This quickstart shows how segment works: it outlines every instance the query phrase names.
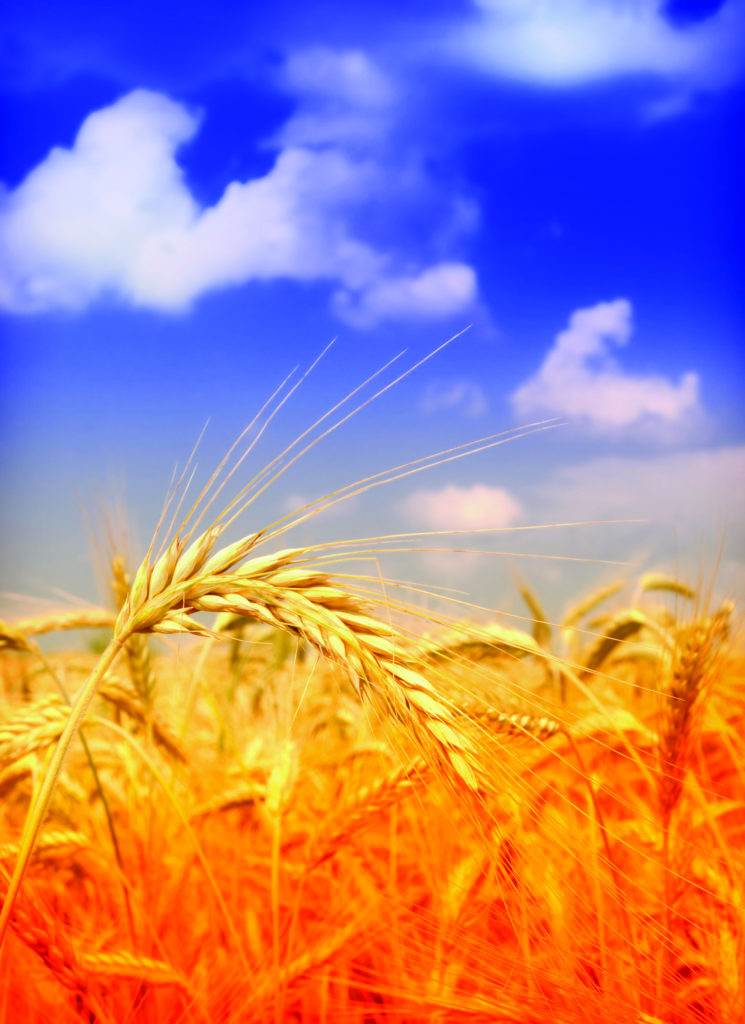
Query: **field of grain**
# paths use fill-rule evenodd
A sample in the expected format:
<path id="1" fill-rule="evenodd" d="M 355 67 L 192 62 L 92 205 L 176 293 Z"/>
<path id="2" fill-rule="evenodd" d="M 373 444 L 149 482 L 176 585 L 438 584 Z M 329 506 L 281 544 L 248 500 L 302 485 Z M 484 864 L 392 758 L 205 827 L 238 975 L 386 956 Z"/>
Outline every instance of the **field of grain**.
<path id="1" fill-rule="evenodd" d="M 345 546 L 283 547 L 281 525 L 226 543 L 221 532 L 246 501 L 242 494 L 219 515 L 171 508 L 139 568 L 114 548 L 109 552 L 110 606 L 68 607 L 0 624 L 0 871 L 4 887 L 0 1019 L 5 1022 L 350 1022 L 590 1022 L 644 1024 L 745 1020 L 745 801 L 745 694 L 737 609 L 659 572 L 583 594 L 552 623 L 536 593 L 524 588 L 524 618 L 500 618 L 455 602 L 436 614 L 412 584 L 380 580 L 358 561 L 382 542 L 373 538 Z"/>

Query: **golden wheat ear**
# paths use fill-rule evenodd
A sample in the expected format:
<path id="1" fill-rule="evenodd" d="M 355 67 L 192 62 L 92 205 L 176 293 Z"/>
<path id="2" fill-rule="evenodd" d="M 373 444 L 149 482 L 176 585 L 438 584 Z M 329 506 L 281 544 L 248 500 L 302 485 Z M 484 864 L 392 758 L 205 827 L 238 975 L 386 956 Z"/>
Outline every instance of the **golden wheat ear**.
<path id="1" fill-rule="evenodd" d="M 371 616 L 368 607 L 322 573 L 298 564 L 307 551 L 292 548 L 245 562 L 266 531 L 250 534 L 231 544 L 215 547 L 228 526 L 306 451 L 424 363 L 454 339 L 456 335 L 336 421 L 282 465 L 286 451 L 251 479 L 201 533 L 197 532 L 206 514 L 255 442 L 236 460 L 210 497 L 210 493 L 235 445 L 211 476 L 169 543 L 167 537 L 156 552 L 156 540 L 168 516 L 173 494 L 167 500 L 146 555 L 136 571 L 113 626 L 113 637 L 75 700 L 24 824 L 18 856 L 0 916 L 0 949 L 6 933 L 13 907 L 68 750 L 96 693 L 116 659 L 134 635 L 146 633 L 216 635 L 192 617 L 197 612 L 229 613 L 277 627 L 303 638 L 350 673 L 362 697 L 413 731 L 425 754 L 434 759 L 460 783 L 475 792 L 479 787 L 479 766 L 473 741 L 462 731 L 457 709 L 443 699 L 422 672 L 421 659 L 409 650 L 405 636 Z M 467 446 L 457 459 L 500 443 L 492 439 L 487 444 Z M 285 401 L 284 397 L 259 431 L 259 436 Z M 385 474 L 376 486 L 401 475 Z M 185 495 L 184 491 L 171 520 L 173 525 Z M 436 465 L 426 460 L 416 471 Z"/>
<path id="2" fill-rule="evenodd" d="M 302 564 L 305 549 L 290 549 L 244 561 L 256 544 L 258 534 L 252 534 L 215 551 L 222 528 L 214 525 L 203 532 L 187 548 L 178 536 L 153 563 L 147 556 L 136 572 L 114 626 L 114 636 L 74 702 L 24 826 L 19 855 L 0 916 L 0 943 L 5 933 L 13 905 L 68 750 L 90 704 L 116 658 L 134 634 L 150 632 L 213 634 L 192 617 L 199 612 L 239 615 L 303 637 L 319 651 L 349 672 L 362 699 L 370 701 L 379 711 L 398 720 L 414 734 L 426 756 L 433 758 L 460 783 L 475 792 L 479 787 L 479 767 L 473 742 L 461 727 L 458 712 L 440 696 L 422 672 L 421 661 L 402 634 L 370 614 L 366 606 L 326 575 Z"/>
<path id="3" fill-rule="evenodd" d="M 660 808 L 664 829 L 668 829 L 672 815 L 681 797 L 686 768 L 686 761 L 696 714 L 705 691 L 711 684 L 728 630 L 730 616 L 728 608 L 723 608 L 710 617 L 679 628 L 669 666 L 669 676 L 664 694 L 664 712 L 659 738 L 660 782 Z"/>

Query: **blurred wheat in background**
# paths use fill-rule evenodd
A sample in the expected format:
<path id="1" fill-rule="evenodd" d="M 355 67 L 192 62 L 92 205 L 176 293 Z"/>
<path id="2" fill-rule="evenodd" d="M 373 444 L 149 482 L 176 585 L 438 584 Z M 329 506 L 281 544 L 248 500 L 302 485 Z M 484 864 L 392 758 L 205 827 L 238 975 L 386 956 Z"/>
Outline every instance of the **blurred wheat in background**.
<path id="1" fill-rule="evenodd" d="M 371 477 L 225 544 L 223 534 L 237 516 L 244 523 L 256 494 L 294 459 L 295 443 L 248 480 L 218 514 L 214 507 L 252 447 L 233 449 L 186 511 L 186 465 L 143 560 L 132 567 L 114 541 L 109 544 L 110 607 L 70 607 L 0 625 L 2 700 L 0 715 L 1 871 L 4 886 L 3 1021 L 413 1022 L 440 1021 L 733 1022 L 745 1018 L 743 657 L 737 609 L 660 572 L 620 580 L 578 599 L 554 622 L 531 587 L 521 584 L 524 615 L 507 619 L 417 585 L 376 575 L 374 565 L 391 536 L 291 548 L 280 546 L 285 532 L 338 499 L 457 453 L 453 451 Z M 44 637 L 63 630 L 69 641 L 50 651 Z M 409 538 L 412 551 L 432 540 L 423 533 Z"/>

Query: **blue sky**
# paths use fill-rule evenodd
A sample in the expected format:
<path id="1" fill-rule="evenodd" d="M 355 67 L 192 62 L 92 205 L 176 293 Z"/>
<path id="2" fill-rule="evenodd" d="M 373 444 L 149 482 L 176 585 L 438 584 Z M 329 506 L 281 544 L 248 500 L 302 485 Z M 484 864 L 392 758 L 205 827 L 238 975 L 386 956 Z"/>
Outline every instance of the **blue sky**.
<path id="1" fill-rule="evenodd" d="M 531 421 L 558 417 L 562 426 L 376 491 L 338 510 L 298 536 L 354 536 L 361 531 L 486 528 L 583 519 L 646 518 L 644 525 L 553 531 L 530 540 L 530 551 L 667 566 L 689 574 L 710 571 L 723 537 L 721 587 L 737 591 L 745 580 L 738 508 L 745 496 L 741 147 L 745 70 L 745 4 L 740 0 L 480 0 L 456 2 L 183 5 L 140 2 L 100 8 L 31 2 L 9 4 L 0 44 L 0 101 L 5 130 L 0 163 L 0 328 L 3 590 L 48 597 L 52 587 L 92 598 L 90 524 L 112 500 L 124 498 L 135 537 L 148 538 L 175 462 L 184 459 L 206 419 L 212 420 L 198 459 L 206 470 L 290 368 L 307 365 L 333 336 L 338 342 L 279 416 L 262 450 L 266 458 L 350 388 L 404 347 L 403 368 L 470 323 L 470 330 L 299 464 L 255 512 L 268 516 L 364 474 L 434 450 Z M 461 585 L 487 604 L 508 603 L 517 570 L 559 598 L 613 567 L 522 558 L 492 560 L 432 556 L 415 561 L 409 574 Z M 488 542 L 527 551 L 524 534 Z"/>

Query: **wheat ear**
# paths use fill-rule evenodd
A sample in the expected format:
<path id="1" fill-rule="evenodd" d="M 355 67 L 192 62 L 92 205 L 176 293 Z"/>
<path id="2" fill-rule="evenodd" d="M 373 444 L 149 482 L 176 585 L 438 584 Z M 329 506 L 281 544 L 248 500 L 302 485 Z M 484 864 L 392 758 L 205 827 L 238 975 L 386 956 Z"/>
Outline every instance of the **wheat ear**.
<path id="1" fill-rule="evenodd" d="M 360 694 L 412 729 L 470 789 L 478 789 L 477 766 L 471 741 L 457 729 L 456 713 L 418 669 L 419 662 L 401 633 L 371 615 L 361 601 L 333 583 L 328 575 L 299 564 L 307 553 L 305 549 L 289 549 L 249 560 L 236 572 L 229 571 L 248 554 L 256 539 L 255 534 L 212 554 L 219 529 L 206 530 L 184 553 L 176 541 L 154 565 L 142 563 L 117 622 L 114 634 L 121 640 L 135 632 L 211 634 L 191 617 L 195 612 L 229 613 L 264 623 L 302 637 L 349 672 Z"/>
<path id="2" fill-rule="evenodd" d="M 397 767 L 368 786 L 364 787 L 355 793 L 353 800 L 341 809 L 340 817 L 332 831 L 323 838 L 323 849 L 311 861 L 309 867 L 315 868 L 335 854 L 337 850 L 351 841 L 370 821 L 414 790 L 418 783 L 423 783 L 429 779 L 428 764 L 421 758 L 417 757 L 413 761 Z"/>
<path id="3" fill-rule="evenodd" d="M 399 632 L 368 614 L 366 607 L 349 593 L 333 585 L 328 575 L 297 565 L 307 552 L 303 549 L 288 549 L 275 554 L 251 559 L 236 571 L 231 571 L 248 557 L 260 535 L 255 533 L 214 551 L 224 527 L 214 524 L 187 546 L 178 534 L 155 561 L 148 555 L 136 571 L 129 593 L 114 624 L 114 635 L 89 678 L 79 691 L 24 825 L 20 852 L 0 915 L 0 945 L 6 932 L 13 906 L 68 749 L 105 675 L 131 635 L 147 632 L 213 634 L 191 617 L 193 612 L 233 612 L 304 637 L 323 654 L 340 663 L 351 675 L 360 695 L 408 726 L 430 754 L 471 790 L 478 790 L 478 766 L 472 741 L 459 730 L 455 712 L 418 670 L 418 663 Z"/>
<path id="4" fill-rule="evenodd" d="M 147 983 L 152 986 L 175 986 L 188 993 L 189 987 L 186 978 L 168 963 L 125 950 L 111 951 L 81 952 L 78 957 L 80 967 L 89 974 L 130 980 Z"/>
<path id="5" fill-rule="evenodd" d="M 492 732 L 514 736 L 530 736 L 540 740 L 545 740 L 557 734 L 563 728 L 559 722 L 547 716 L 540 716 L 518 712 L 510 712 L 475 701 L 459 702 L 459 709 L 470 718 L 488 727 Z"/>
<path id="6" fill-rule="evenodd" d="M 669 683 L 665 695 L 665 707 L 659 742 L 659 754 L 661 766 L 660 785 L 660 805 L 664 828 L 668 827 L 672 814 L 680 799 L 685 771 L 685 764 L 696 710 L 717 658 L 728 623 L 728 615 L 716 614 L 708 619 L 681 629 L 672 660 Z"/>
<path id="7" fill-rule="evenodd" d="M 0 769 L 10 765 L 36 750 L 43 749 L 58 739 L 63 729 L 68 716 L 68 707 L 58 696 L 50 696 L 25 707 L 19 712 L 0 725 Z"/>
<path id="8" fill-rule="evenodd" d="M 36 860 L 45 860 L 59 859 L 73 853 L 90 848 L 90 839 L 82 833 L 74 830 L 64 829 L 48 830 L 40 836 L 35 852 Z M 18 843 L 5 843 L 0 846 L 0 862 L 16 857 L 19 851 Z"/>

